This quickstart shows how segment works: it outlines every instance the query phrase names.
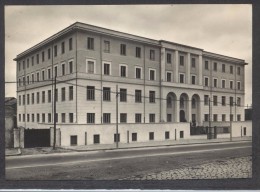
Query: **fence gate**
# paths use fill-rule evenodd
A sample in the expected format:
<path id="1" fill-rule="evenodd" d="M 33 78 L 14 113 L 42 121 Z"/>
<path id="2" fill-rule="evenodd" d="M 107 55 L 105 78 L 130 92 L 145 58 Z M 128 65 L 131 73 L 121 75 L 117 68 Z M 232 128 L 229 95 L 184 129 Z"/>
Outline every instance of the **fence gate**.
<path id="1" fill-rule="evenodd" d="M 25 148 L 42 147 L 50 147 L 50 129 L 25 129 L 24 134 L 24 146 Z"/>

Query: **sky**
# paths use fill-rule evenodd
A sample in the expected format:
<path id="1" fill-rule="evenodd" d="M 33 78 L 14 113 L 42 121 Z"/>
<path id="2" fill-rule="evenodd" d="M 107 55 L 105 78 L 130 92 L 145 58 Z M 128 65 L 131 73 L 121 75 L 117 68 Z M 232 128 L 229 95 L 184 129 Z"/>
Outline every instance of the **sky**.
<path id="1" fill-rule="evenodd" d="M 157 40 L 161 39 L 191 46 L 201 48 L 207 51 L 229 56 L 242 59 L 248 64 L 245 71 L 245 105 L 252 105 L 252 6 L 248 4 L 242 5 L 176 5 L 117 5 L 57 6 L 5 6 L 5 81 L 16 81 L 16 63 L 13 59 L 22 52 L 77 21 L 106 28 L 141 36 Z M 6 83 L 5 93 L 6 97 L 16 97 L 16 87 L 15 83 Z"/>

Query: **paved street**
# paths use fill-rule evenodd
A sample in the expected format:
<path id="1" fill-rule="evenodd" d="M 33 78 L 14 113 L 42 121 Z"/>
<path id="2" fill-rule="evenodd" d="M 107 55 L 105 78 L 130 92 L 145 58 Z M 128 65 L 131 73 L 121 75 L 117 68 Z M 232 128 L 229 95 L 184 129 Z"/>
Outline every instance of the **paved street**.
<path id="1" fill-rule="evenodd" d="M 108 150 L 89 152 L 81 152 L 54 154 L 34 155 L 6 157 L 6 179 L 23 179 L 27 180 L 34 179 L 52 179 L 56 180 L 70 179 L 68 180 L 77 179 L 109 179 L 109 180 L 129 178 L 138 175 L 143 176 L 156 173 L 175 170 L 180 172 L 186 168 L 189 173 L 188 167 L 198 166 L 207 164 L 217 160 L 222 160 L 228 158 L 237 158 L 249 156 L 251 155 L 251 142 L 245 141 L 241 142 L 219 143 L 175 146 L 164 146 L 152 148 L 129 149 L 117 150 Z"/>

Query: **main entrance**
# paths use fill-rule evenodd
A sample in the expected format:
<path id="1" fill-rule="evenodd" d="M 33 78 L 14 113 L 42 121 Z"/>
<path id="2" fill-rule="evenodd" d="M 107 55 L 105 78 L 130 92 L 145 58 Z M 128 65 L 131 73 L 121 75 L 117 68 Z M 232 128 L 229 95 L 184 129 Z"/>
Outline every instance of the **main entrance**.
<path id="1" fill-rule="evenodd" d="M 25 129 L 24 132 L 24 146 L 25 148 L 42 147 L 50 147 L 50 129 Z"/>

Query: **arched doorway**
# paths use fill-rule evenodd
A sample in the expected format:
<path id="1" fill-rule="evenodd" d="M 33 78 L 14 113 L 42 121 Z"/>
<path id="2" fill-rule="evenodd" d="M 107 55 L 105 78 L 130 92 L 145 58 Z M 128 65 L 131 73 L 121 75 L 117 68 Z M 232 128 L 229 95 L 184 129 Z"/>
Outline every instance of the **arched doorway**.
<path id="1" fill-rule="evenodd" d="M 180 103 L 180 109 L 179 114 L 180 122 L 188 122 L 188 106 L 189 98 L 187 94 L 186 93 L 182 93 L 180 96 L 179 105 Z"/>
<path id="2" fill-rule="evenodd" d="M 176 112 L 177 114 L 176 107 L 177 98 L 175 94 L 176 93 L 170 92 L 167 95 L 166 100 L 167 104 L 166 102 L 167 107 L 166 108 L 167 122 L 176 122 Z"/>

